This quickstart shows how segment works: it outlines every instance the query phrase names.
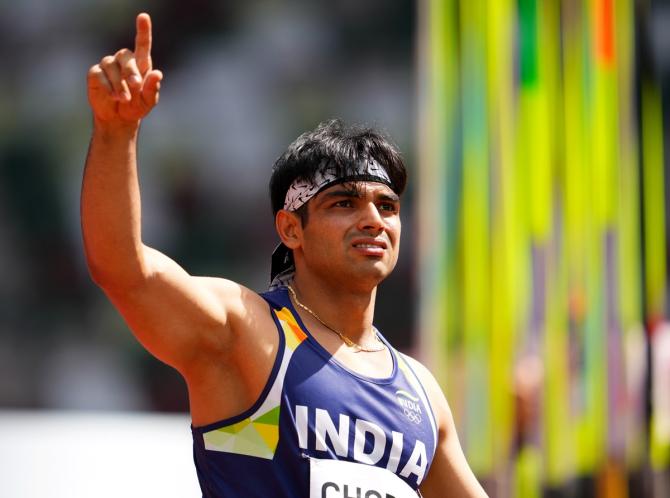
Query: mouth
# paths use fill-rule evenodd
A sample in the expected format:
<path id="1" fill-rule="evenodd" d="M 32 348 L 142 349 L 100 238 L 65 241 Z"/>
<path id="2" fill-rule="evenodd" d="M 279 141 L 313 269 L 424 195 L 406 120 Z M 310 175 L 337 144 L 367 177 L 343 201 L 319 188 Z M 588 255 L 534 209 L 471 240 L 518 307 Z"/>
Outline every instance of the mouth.
<path id="1" fill-rule="evenodd" d="M 372 248 L 376 248 L 387 249 L 387 243 L 384 239 L 376 238 L 362 238 L 360 239 L 355 239 L 352 243 L 353 247 Z"/>
<path id="2" fill-rule="evenodd" d="M 368 238 L 364 239 L 357 239 L 352 242 L 352 247 L 357 250 L 367 255 L 376 256 L 382 255 L 387 248 L 387 241 L 380 239 L 375 239 Z"/>

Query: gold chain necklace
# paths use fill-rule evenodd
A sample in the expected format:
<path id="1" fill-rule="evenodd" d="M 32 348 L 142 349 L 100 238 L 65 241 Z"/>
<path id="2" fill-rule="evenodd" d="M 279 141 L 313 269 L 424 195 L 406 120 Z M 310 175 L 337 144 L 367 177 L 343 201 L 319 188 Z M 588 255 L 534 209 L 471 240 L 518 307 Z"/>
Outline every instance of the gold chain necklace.
<path id="1" fill-rule="evenodd" d="M 286 285 L 297 305 L 306 311 L 322 324 L 325 327 L 332 332 L 338 335 L 340 338 L 348 347 L 353 348 L 358 352 L 377 352 L 382 351 L 386 348 L 375 329 L 374 334 L 375 340 L 381 344 L 378 346 L 365 346 L 358 344 L 342 333 L 336 330 L 327 324 L 313 311 L 298 299 L 295 291 L 291 285 Z"/>

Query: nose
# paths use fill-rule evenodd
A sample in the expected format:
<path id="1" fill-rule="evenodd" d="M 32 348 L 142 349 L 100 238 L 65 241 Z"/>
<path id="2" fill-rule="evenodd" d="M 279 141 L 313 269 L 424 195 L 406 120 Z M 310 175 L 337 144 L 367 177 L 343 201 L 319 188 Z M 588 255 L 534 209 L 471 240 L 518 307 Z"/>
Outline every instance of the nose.
<path id="1" fill-rule="evenodd" d="M 359 229 L 362 230 L 372 232 L 378 234 L 385 228 L 385 222 L 378 208 L 374 202 L 366 202 L 362 208 L 359 223 Z"/>

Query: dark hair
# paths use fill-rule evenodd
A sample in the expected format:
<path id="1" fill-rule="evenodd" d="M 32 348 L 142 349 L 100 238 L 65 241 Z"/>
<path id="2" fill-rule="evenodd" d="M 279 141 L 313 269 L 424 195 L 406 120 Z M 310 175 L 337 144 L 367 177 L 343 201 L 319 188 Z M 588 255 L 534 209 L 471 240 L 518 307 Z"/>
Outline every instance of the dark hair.
<path id="1" fill-rule="evenodd" d="M 337 176 L 350 176 L 360 161 L 372 158 L 384 167 L 391 181 L 392 188 L 396 194 L 401 195 L 405 188 L 407 177 L 405 165 L 397 148 L 387 137 L 372 129 L 358 126 L 348 126 L 338 119 L 318 124 L 317 129 L 302 134 L 290 145 L 286 151 L 274 164 L 269 186 L 273 215 L 283 208 L 285 197 L 290 185 L 298 178 L 311 182 L 324 159 L 336 167 Z"/>

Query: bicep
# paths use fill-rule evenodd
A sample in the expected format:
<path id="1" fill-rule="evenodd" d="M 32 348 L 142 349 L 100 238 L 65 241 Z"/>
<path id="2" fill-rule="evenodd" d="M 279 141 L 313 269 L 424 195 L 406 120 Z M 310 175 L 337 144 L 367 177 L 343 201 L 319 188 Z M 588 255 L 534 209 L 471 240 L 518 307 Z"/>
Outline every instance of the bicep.
<path id="1" fill-rule="evenodd" d="M 120 312 L 139 341 L 148 351 L 162 361 L 182 371 L 202 353 L 223 349 L 231 336 L 231 319 L 240 309 L 243 290 L 241 286 L 229 281 L 191 276 L 173 260 L 156 250 L 146 247 L 144 255 L 148 270 L 145 276 L 131 287 L 121 288 L 109 287 L 104 289 L 110 299 Z"/>

